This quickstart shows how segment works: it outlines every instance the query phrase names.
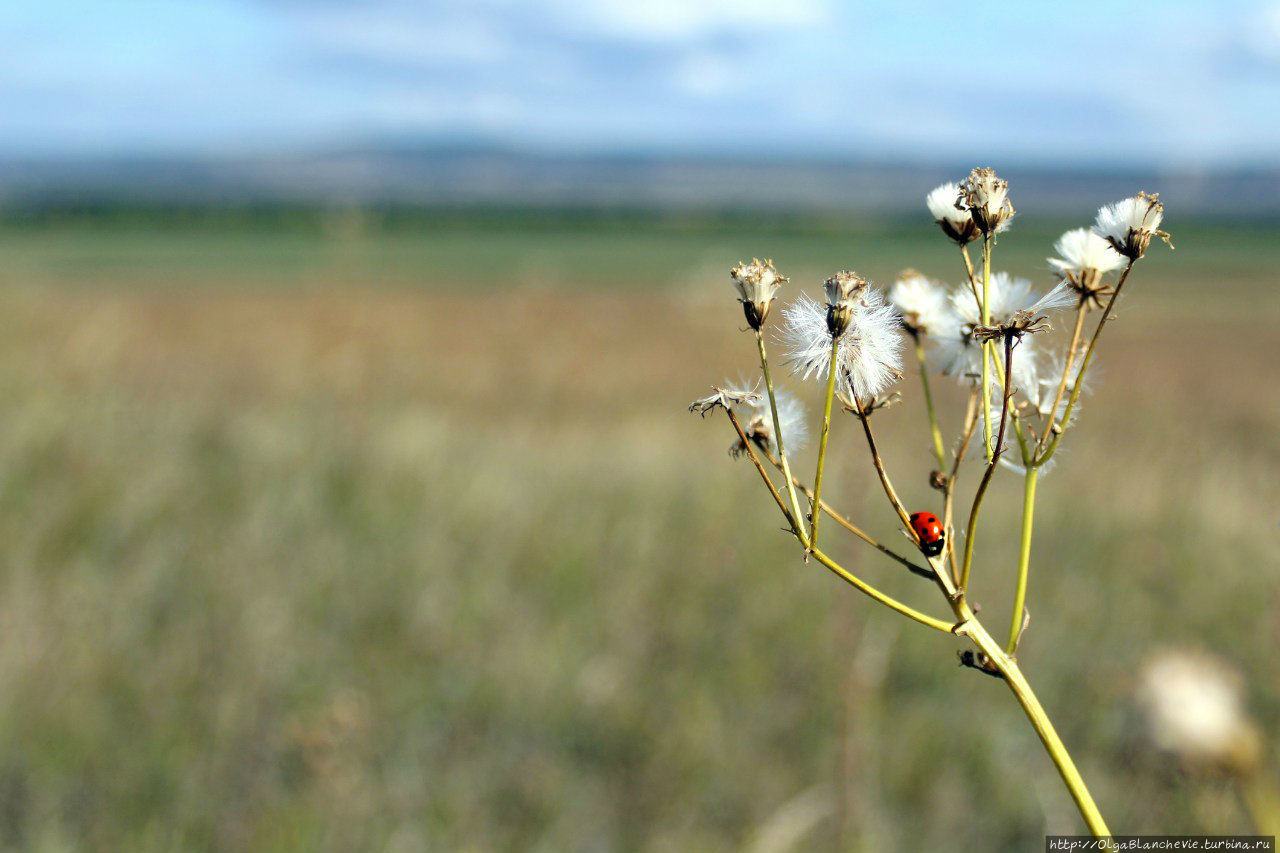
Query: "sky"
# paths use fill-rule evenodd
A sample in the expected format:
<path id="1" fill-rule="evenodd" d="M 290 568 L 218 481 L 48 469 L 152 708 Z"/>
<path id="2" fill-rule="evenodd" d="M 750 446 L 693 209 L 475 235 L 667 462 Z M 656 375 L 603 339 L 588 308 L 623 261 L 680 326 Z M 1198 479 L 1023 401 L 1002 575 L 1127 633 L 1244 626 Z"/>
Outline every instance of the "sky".
<path id="1" fill-rule="evenodd" d="M 107 154 L 230 155 L 396 142 L 485 142 L 535 151 L 610 153 L 693 153 L 948 160 L 1001 157 L 1050 164 L 1191 166 L 1280 165 L 1280 0 L 1135 3 L 1100 0 L 1073 2 L 840 2 L 833 0 L 477 0 L 454 2 L 392 0 L 5 0 L 0 16 L 0 156 Z"/>

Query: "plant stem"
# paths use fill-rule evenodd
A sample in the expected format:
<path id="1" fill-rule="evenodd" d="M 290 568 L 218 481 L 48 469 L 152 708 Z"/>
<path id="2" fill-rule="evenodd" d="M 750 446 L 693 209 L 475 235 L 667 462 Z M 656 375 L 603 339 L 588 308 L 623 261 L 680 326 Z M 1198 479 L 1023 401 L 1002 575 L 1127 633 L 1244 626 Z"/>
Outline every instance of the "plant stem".
<path id="1" fill-rule="evenodd" d="M 792 512 L 797 519 L 803 519 L 784 446 L 784 438 L 782 433 L 774 389 L 769 368 L 762 331 L 757 330 L 756 335 L 761 365 L 770 404 L 774 428 L 774 434 L 782 471 L 786 479 Z M 801 541 L 808 544 L 801 529 L 800 534 Z"/>
<path id="2" fill-rule="evenodd" d="M 819 508 L 835 521 L 858 538 L 904 566 L 914 573 L 926 577 L 932 577 L 933 572 L 918 565 L 877 541 L 851 522 L 848 518 L 837 511 L 824 499 L 818 502 Z M 796 478 L 793 484 L 812 501 L 812 492 Z M 780 467 L 778 461 L 766 450 L 763 454 L 776 468 Z"/>
<path id="3" fill-rule="evenodd" d="M 1007 654 L 976 619 L 964 601 L 960 600 L 955 608 L 962 621 L 955 632 L 970 637 L 1002 675 L 1036 732 L 1064 782 L 1092 834 L 1099 839 L 1109 839 L 1111 834 L 1084 781 L 1046 713 L 1015 660 Z"/>
<path id="4" fill-rule="evenodd" d="M 1090 365 L 1101 333 L 1109 318 L 1113 307 L 1135 263 L 1135 259 L 1130 259 L 1122 273 L 1090 341 L 1080 368 L 1058 431 L 1047 448 L 1035 462 L 1036 466 L 1042 465 L 1052 457 L 1069 426 L 1071 415 L 1078 400 L 1083 384 L 1084 376 Z"/>
<path id="5" fill-rule="evenodd" d="M 981 385 L 981 397 L 983 417 L 984 441 L 986 460 L 990 463 L 993 458 L 991 417 L 989 392 L 990 384 L 990 351 L 986 342 L 981 342 L 982 354 Z M 987 326 L 990 321 L 988 302 L 991 266 L 991 235 L 983 234 L 983 275 L 980 308 L 981 325 Z"/>
<path id="6" fill-rule="evenodd" d="M 912 532 L 913 539 L 915 535 L 910 523 L 910 516 L 900 500 L 889 479 L 876 445 L 869 421 L 869 416 L 862 410 L 860 401 L 855 396 L 853 400 L 856 414 L 863 425 L 873 462 L 883 488 L 890 503 L 908 531 Z"/>
<path id="7" fill-rule="evenodd" d="M 1072 336 L 1064 361 L 1063 372 L 1051 406 L 1048 411 L 1048 424 L 1035 449 L 1035 455 L 1041 454 L 1050 435 L 1053 431 L 1057 410 L 1065 392 L 1076 356 L 1079 343 L 1083 330 L 1085 318 L 1088 308 L 1088 296 L 1082 297 L 1078 308 Z"/>
<path id="8" fill-rule="evenodd" d="M 954 494 L 959 469 L 975 430 L 977 422 L 977 401 L 976 392 L 971 392 L 966 408 L 965 425 L 961 440 L 947 481 L 944 499 L 944 528 L 947 538 L 947 549 L 951 572 L 954 582 L 959 583 L 959 571 L 954 544 L 953 516 Z"/>
<path id="9" fill-rule="evenodd" d="M 967 244 L 961 244 L 960 249 L 966 270 L 968 283 L 979 307 L 982 301 L 978 293 L 975 272 L 968 250 Z"/>
<path id="10" fill-rule="evenodd" d="M 924 614 L 882 592 L 849 572 L 824 553 L 814 550 L 807 550 L 821 563 L 864 594 L 917 622 L 945 633 L 953 633 L 954 624 Z M 772 497 L 798 537 L 800 533 L 800 526 L 788 509 L 781 496 L 769 477 L 753 447 L 732 410 L 726 409 L 727 414 L 754 465 L 764 481 Z M 815 502 L 815 507 L 821 505 Z"/>
<path id="11" fill-rule="evenodd" d="M 975 495 L 967 526 L 965 548 L 959 584 L 960 591 L 967 590 L 973 553 L 978 518 L 983 498 L 1001 454 L 1012 390 L 1011 384 L 1006 382 L 998 434 L 994 451 L 984 473 L 983 478 Z M 1011 375 L 1012 352 L 1012 339 L 1005 337 L 1005 376 Z"/>
<path id="12" fill-rule="evenodd" d="M 1013 609 L 1013 616 L 1006 651 L 1011 656 L 1015 655 L 1021 634 L 1029 569 L 1029 564 L 1035 507 L 1036 487 L 1039 471 L 1037 467 L 1028 467 L 1025 475 L 1022 525 L 1017 580 Z"/>
<path id="13" fill-rule="evenodd" d="M 918 611 L 878 590 L 850 573 L 821 551 L 815 549 L 810 552 L 816 560 L 866 595 L 917 622 L 945 633 L 951 634 L 954 627 L 953 623 L 931 617 Z"/>
<path id="14" fill-rule="evenodd" d="M 938 463 L 938 471 L 944 471 L 946 466 L 944 449 L 928 378 L 926 357 L 922 343 L 917 333 L 913 337 L 915 351 L 919 365 L 921 382 L 928 415 L 934 448 Z"/>
<path id="15" fill-rule="evenodd" d="M 833 336 L 828 376 L 816 471 L 814 480 L 812 517 L 808 545 L 809 549 L 816 548 L 819 522 L 821 515 L 819 505 L 829 433 L 837 370 L 837 354 L 839 338 Z"/>
<path id="16" fill-rule="evenodd" d="M 804 533 L 799 519 L 792 515 L 757 456 L 750 440 L 745 433 L 732 409 L 726 407 L 725 412 L 738 435 L 745 449 L 765 483 L 769 491 L 791 527 L 793 532 L 800 541 L 804 543 Z"/>

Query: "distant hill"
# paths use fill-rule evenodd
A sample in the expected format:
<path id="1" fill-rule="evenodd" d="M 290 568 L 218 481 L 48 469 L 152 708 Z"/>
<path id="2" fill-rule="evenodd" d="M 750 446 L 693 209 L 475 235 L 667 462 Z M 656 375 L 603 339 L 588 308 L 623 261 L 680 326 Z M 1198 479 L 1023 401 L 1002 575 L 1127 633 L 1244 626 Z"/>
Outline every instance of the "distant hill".
<path id="1" fill-rule="evenodd" d="M 938 183 L 963 177 L 968 165 L 664 156 L 623 156 L 538 154 L 490 148 L 404 146 L 210 159 L 128 157 L 70 160 L 0 159 L 0 208 L 12 210 L 90 203 L 235 205 L 269 203 L 533 207 L 583 206 L 616 209 L 714 210 L 884 213 L 895 215 L 919 209 L 925 193 Z M 1280 170 L 1194 171 L 1087 171 L 992 163 L 1012 184 L 1015 203 L 1023 212 L 1086 215 L 1100 204 L 1143 189 L 1160 192 L 1172 210 L 1212 216 L 1280 216 Z"/>

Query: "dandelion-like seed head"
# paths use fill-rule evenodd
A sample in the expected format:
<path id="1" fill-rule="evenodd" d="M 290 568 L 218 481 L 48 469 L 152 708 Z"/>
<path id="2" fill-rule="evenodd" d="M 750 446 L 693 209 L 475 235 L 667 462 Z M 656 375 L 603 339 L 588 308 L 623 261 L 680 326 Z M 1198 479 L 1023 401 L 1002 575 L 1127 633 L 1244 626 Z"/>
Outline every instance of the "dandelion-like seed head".
<path id="1" fill-rule="evenodd" d="M 935 221 L 946 235 L 950 239 L 962 246 L 974 240 L 979 234 L 979 230 L 968 210 L 960 207 L 960 186 L 955 183 L 946 183 L 937 187 L 926 196 L 926 204 Z"/>
<path id="2" fill-rule="evenodd" d="M 1062 279 L 1077 292 L 1082 300 L 1092 301 L 1098 307 L 1102 307 L 1101 297 L 1111 292 L 1111 288 L 1102 283 L 1103 276 L 1120 268 L 1125 264 L 1125 258 L 1114 249 L 1109 241 L 1088 228 L 1078 228 L 1066 232 L 1059 238 L 1054 247 L 1059 256 L 1047 259 L 1049 264 L 1058 272 Z"/>
<path id="3" fill-rule="evenodd" d="M 892 306 L 887 305 L 879 291 L 867 286 L 852 304 L 850 320 L 844 333 L 839 336 L 835 356 L 835 368 L 842 383 L 860 399 L 879 395 L 901 376 L 901 350 L 900 318 Z M 826 380 L 832 367 L 832 335 L 827 322 L 827 310 L 803 294 L 798 300 L 785 308 L 783 339 L 789 364 L 795 373 L 805 379 L 815 376 Z"/>
<path id="4" fill-rule="evenodd" d="M 988 235 L 998 232 L 1013 217 L 1015 211 L 1008 197 L 1009 182 L 998 177 L 992 168 L 983 167 L 973 169 L 968 177 L 959 186 L 960 194 L 956 204 L 959 210 L 967 210 L 979 230 Z"/>
<path id="5" fill-rule="evenodd" d="M 739 295 L 739 299 L 748 323 L 753 330 L 758 330 L 763 326 L 778 291 L 788 278 L 779 274 L 774 267 L 771 259 L 762 260 L 754 259 L 749 263 L 741 262 L 729 271 Z"/>
<path id="6" fill-rule="evenodd" d="M 743 429 L 748 439 L 759 448 L 774 456 L 778 456 L 778 445 L 775 434 L 771 408 L 768 398 L 759 396 L 740 405 L 743 415 Z M 808 439 L 808 430 L 804 407 L 798 398 L 786 391 L 778 391 L 775 395 L 779 422 L 789 455 L 803 449 Z M 746 452 L 746 446 L 740 438 L 730 449 L 730 454 L 736 457 Z"/>
<path id="7" fill-rule="evenodd" d="M 1020 338 L 1047 328 L 1047 312 L 1074 303 L 1075 295 L 1067 286 L 1061 283 L 1043 296 L 1036 297 L 1030 280 L 1013 277 L 1004 272 L 992 273 L 987 292 L 989 324 L 982 326 L 980 311 L 972 292 L 966 288 L 954 289 L 948 297 L 938 332 L 932 335 L 934 364 L 943 374 L 956 377 L 962 381 L 977 382 L 981 374 L 981 350 L 978 333 L 997 338 L 1009 334 Z M 1037 358 L 1031 338 L 1021 341 L 1014 363 L 1014 386 L 1029 399 L 1035 394 L 1038 378 Z M 992 372 L 992 383 L 999 381 Z"/>
<path id="8" fill-rule="evenodd" d="M 856 302 L 863 290 L 867 288 L 869 282 L 853 271 L 840 271 L 825 281 L 824 290 L 827 300 L 827 320 L 829 332 L 833 338 L 838 338 L 845 332 L 852 318 Z"/>
<path id="9" fill-rule="evenodd" d="M 1241 676 L 1225 662 L 1197 652 L 1172 651 L 1160 654 L 1145 664 L 1139 678 L 1137 698 L 1146 719 L 1148 733 L 1157 747 L 1177 755 L 1194 768 L 1250 773 L 1255 769 L 1261 756 L 1260 734 L 1243 707 Z"/>
<path id="10" fill-rule="evenodd" d="M 944 290 L 913 269 L 902 272 L 889 291 L 889 301 L 901 314 L 903 327 L 913 336 L 931 334 L 943 328 L 945 323 L 946 297 Z"/>
<path id="11" fill-rule="evenodd" d="M 1144 255 L 1153 236 L 1158 236 L 1170 245 L 1168 233 L 1159 229 L 1163 216 L 1164 205 L 1159 201 L 1159 194 L 1141 192 L 1137 195 L 1100 208 L 1093 229 L 1098 235 L 1107 240 L 1118 253 L 1132 260 L 1137 260 Z"/>

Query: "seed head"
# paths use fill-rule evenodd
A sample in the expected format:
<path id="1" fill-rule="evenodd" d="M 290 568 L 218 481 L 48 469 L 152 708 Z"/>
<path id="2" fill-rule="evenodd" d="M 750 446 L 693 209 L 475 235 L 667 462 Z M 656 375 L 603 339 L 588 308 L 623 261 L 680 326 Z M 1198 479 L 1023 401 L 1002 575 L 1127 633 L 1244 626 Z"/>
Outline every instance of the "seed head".
<path id="1" fill-rule="evenodd" d="M 838 338 L 845 332 L 852 318 L 856 301 L 861 293 L 868 285 L 867 281 L 853 271 L 841 271 L 826 280 L 824 288 L 827 299 L 827 320 L 829 333 L 834 338 Z"/>
<path id="2" fill-rule="evenodd" d="M 1125 199 L 1099 209 L 1093 231 L 1107 240 L 1118 253 L 1132 260 L 1137 260 L 1143 256 L 1153 236 L 1158 236 L 1172 248 L 1168 233 L 1158 229 L 1163 217 L 1163 205 L 1159 200 L 1159 194 L 1140 192 L 1137 196 Z"/>
<path id="3" fill-rule="evenodd" d="M 1192 768 L 1218 770 L 1247 774 L 1256 770 L 1261 754 L 1260 736 L 1255 724 L 1247 715 L 1243 705 L 1241 675 L 1222 661 L 1197 652 L 1178 651 L 1162 653 L 1146 663 L 1140 676 L 1137 699 L 1145 714 L 1149 734 L 1156 746 L 1177 755 Z"/>
<path id="4" fill-rule="evenodd" d="M 960 186 L 955 183 L 946 183 L 937 187 L 926 196 L 926 204 L 934 219 L 947 237 L 962 246 L 976 239 L 979 233 L 978 229 L 967 209 L 961 208 L 959 204 L 960 196 Z"/>
<path id="5" fill-rule="evenodd" d="M 755 399 L 746 401 L 736 407 L 742 411 L 743 430 L 749 440 L 759 448 L 775 456 L 778 452 L 770 404 L 767 398 L 756 395 Z M 808 431 L 803 404 L 793 395 L 785 391 L 779 391 L 775 394 L 779 422 L 789 455 L 803 448 L 808 438 Z M 746 445 L 739 439 L 730 449 L 731 455 L 737 457 L 746 451 Z"/>
<path id="6" fill-rule="evenodd" d="M 1049 264 L 1059 273 L 1063 280 L 1079 294 L 1081 300 L 1089 300 L 1098 307 L 1102 307 L 1101 297 L 1110 293 L 1112 288 L 1103 284 L 1102 279 L 1105 274 L 1120 268 L 1125 264 L 1125 259 L 1112 246 L 1108 240 L 1085 228 L 1078 228 L 1064 233 L 1055 244 L 1055 249 L 1061 257 L 1047 259 Z"/>
<path id="7" fill-rule="evenodd" d="M 749 263 L 741 262 L 729 271 L 739 295 L 739 300 L 743 307 L 744 314 L 750 327 L 757 332 L 763 326 L 778 291 L 788 279 L 777 272 L 769 258 L 764 261 L 754 259 Z"/>
<path id="8" fill-rule="evenodd" d="M 704 417 L 717 407 L 730 410 L 735 406 L 752 405 L 760 401 L 761 395 L 753 389 L 712 386 L 712 394 L 694 401 L 689 407 L 689 411 L 697 413 Z"/>
<path id="9" fill-rule="evenodd" d="M 936 285 L 914 270 L 907 270 L 902 272 L 889 291 L 889 301 L 900 312 L 904 329 L 914 337 L 942 329 L 946 308 L 946 296 L 942 287 Z"/>
<path id="10" fill-rule="evenodd" d="M 956 203 L 958 209 L 968 211 L 979 231 L 988 235 L 998 232 L 1013 217 L 1015 211 L 1008 197 L 1008 181 L 999 178 L 991 168 L 974 168 L 966 180 L 960 184 L 960 196 Z"/>
<path id="11" fill-rule="evenodd" d="M 868 286 L 853 303 L 848 327 L 838 339 L 835 368 L 841 381 L 861 399 L 880 394 L 901 376 L 901 349 L 900 319 L 896 311 L 885 303 L 882 294 Z M 805 379 L 815 376 L 826 380 L 832 367 L 832 334 L 827 323 L 827 312 L 817 303 L 803 294 L 798 300 L 785 308 L 783 340 L 787 350 L 788 362 L 795 373 Z"/>

